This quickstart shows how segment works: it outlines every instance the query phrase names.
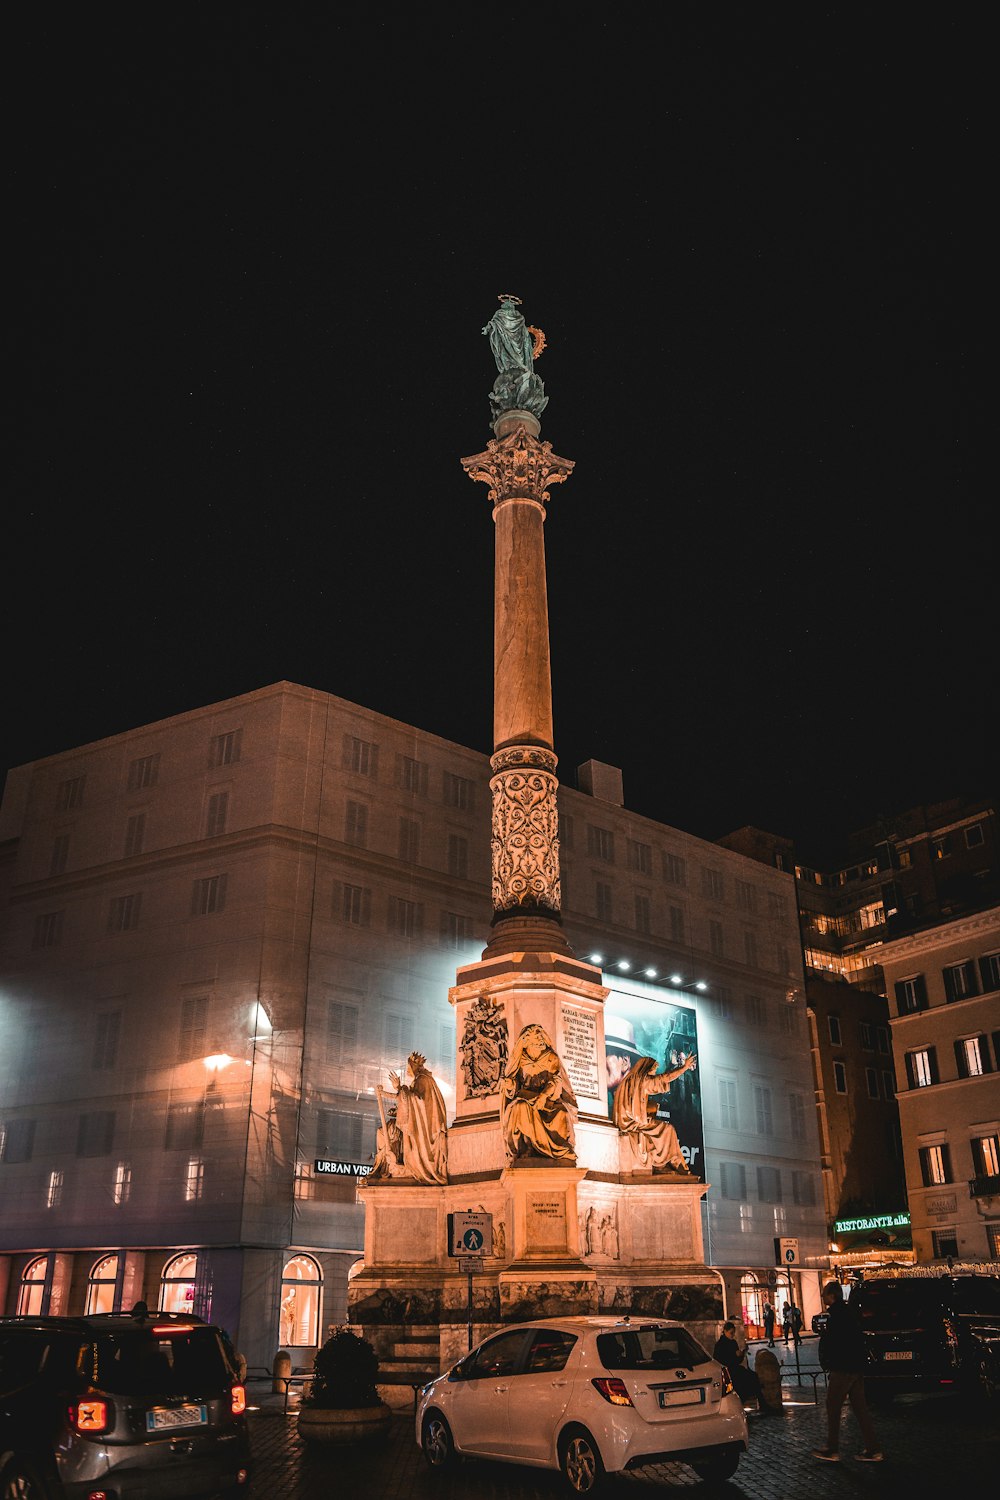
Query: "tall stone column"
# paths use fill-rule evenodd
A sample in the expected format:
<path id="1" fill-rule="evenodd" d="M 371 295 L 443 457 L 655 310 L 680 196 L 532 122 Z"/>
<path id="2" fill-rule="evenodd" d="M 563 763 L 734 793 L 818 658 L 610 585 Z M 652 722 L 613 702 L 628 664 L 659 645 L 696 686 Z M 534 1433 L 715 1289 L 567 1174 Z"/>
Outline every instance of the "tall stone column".
<path id="1" fill-rule="evenodd" d="M 561 928 L 556 758 L 553 743 L 550 661 L 543 529 L 550 486 L 568 479 L 574 464 L 554 454 L 550 443 L 539 441 L 540 422 L 529 410 L 508 409 L 494 421 L 495 437 L 483 452 L 461 460 L 470 478 L 488 484 L 495 525 L 494 722 L 492 769 L 492 889 L 494 917 L 487 955 L 526 950 L 572 953 Z"/>

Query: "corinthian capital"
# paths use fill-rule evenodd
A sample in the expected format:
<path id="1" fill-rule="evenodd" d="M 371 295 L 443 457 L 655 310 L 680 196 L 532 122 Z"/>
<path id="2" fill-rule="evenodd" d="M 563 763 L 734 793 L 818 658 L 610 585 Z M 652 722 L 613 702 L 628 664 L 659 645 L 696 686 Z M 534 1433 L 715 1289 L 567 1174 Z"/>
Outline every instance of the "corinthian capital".
<path id="1" fill-rule="evenodd" d="M 562 458 L 554 454 L 550 443 L 538 439 L 521 425 L 501 437 L 490 440 L 484 452 L 461 459 L 462 466 L 473 480 L 488 484 L 490 502 L 496 504 L 508 499 L 528 499 L 543 505 L 549 498 L 548 486 L 567 480 L 574 467 L 574 461 Z"/>

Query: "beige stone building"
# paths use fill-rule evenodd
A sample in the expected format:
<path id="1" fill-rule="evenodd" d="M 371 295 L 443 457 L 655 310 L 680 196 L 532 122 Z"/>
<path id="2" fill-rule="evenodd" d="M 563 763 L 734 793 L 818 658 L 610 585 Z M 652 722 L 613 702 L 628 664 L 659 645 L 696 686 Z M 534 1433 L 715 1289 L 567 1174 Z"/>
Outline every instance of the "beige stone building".
<path id="1" fill-rule="evenodd" d="M 135 1299 L 210 1315 L 232 1331 L 253 1365 L 268 1365 L 280 1344 L 305 1368 L 326 1326 L 344 1316 L 348 1273 L 365 1240 L 357 1181 L 374 1158 L 378 1088 L 415 1048 L 424 1053 L 450 1108 L 455 1104 L 456 1032 L 447 994 L 459 967 L 479 959 L 491 922 L 488 757 L 324 693 L 282 682 L 16 769 L 8 777 L 0 820 L 0 1305 L 7 1311 L 125 1308 Z M 753 1317 L 768 1283 L 812 1311 L 827 1247 L 793 876 L 631 813 L 623 804 L 620 772 L 592 764 L 559 793 L 564 930 L 576 953 L 602 967 L 609 1012 L 623 1021 L 639 1006 L 671 1017 L 698 1053 L 696 1085 L 708 1190 L 703 1223 L 706 1259 L 724 1284 L 729 1312 Z M 776 1282 L 774 1237 L 796 1239 L 797 1258 Z"/>

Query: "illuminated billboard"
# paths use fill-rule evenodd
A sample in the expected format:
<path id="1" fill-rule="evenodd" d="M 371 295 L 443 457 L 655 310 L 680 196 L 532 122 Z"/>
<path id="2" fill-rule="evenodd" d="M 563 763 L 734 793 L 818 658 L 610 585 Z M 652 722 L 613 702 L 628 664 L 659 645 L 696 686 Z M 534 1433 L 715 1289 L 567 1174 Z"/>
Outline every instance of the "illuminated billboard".
<path id="1" fill-rule="evenodd" d="M 690 1006 L 652 1000 L 612 990 L 605 1007 L 605 1039 L 608 1064 L 608 1106 L 613 1117 L 614 1091 L 640 1057 L 653 1057 L 657 1076 L 681 1067 L 698 1050 L 696 1011 Z M 652 1095 L 650 1105 L 655 1106 L 657 1118 L 669 1122 L 676 1131 L 684 1159 L 693 1174 L 704 1182 L 705 1174 L 700 1075 L 696 1065 L 672 1081 L 665 1093 Z"/>

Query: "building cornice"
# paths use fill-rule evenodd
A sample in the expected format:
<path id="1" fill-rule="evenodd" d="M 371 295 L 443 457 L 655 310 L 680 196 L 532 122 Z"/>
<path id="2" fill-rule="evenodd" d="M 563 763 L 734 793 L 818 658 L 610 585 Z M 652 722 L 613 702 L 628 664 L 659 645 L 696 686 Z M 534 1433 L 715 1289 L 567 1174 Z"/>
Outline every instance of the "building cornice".
<path id="1" fill-rule="evenodd" d="M 1000 907 L 993 907 L 981 912 L 941 922 L 914 934 L 884 942 L 880 948 L 880 963 L 884 969 L 886 959 L 903 959 L 915 954 L 933 950 L 958 938 L 969 937 L 995 930 L 1000 931 Z"/>

